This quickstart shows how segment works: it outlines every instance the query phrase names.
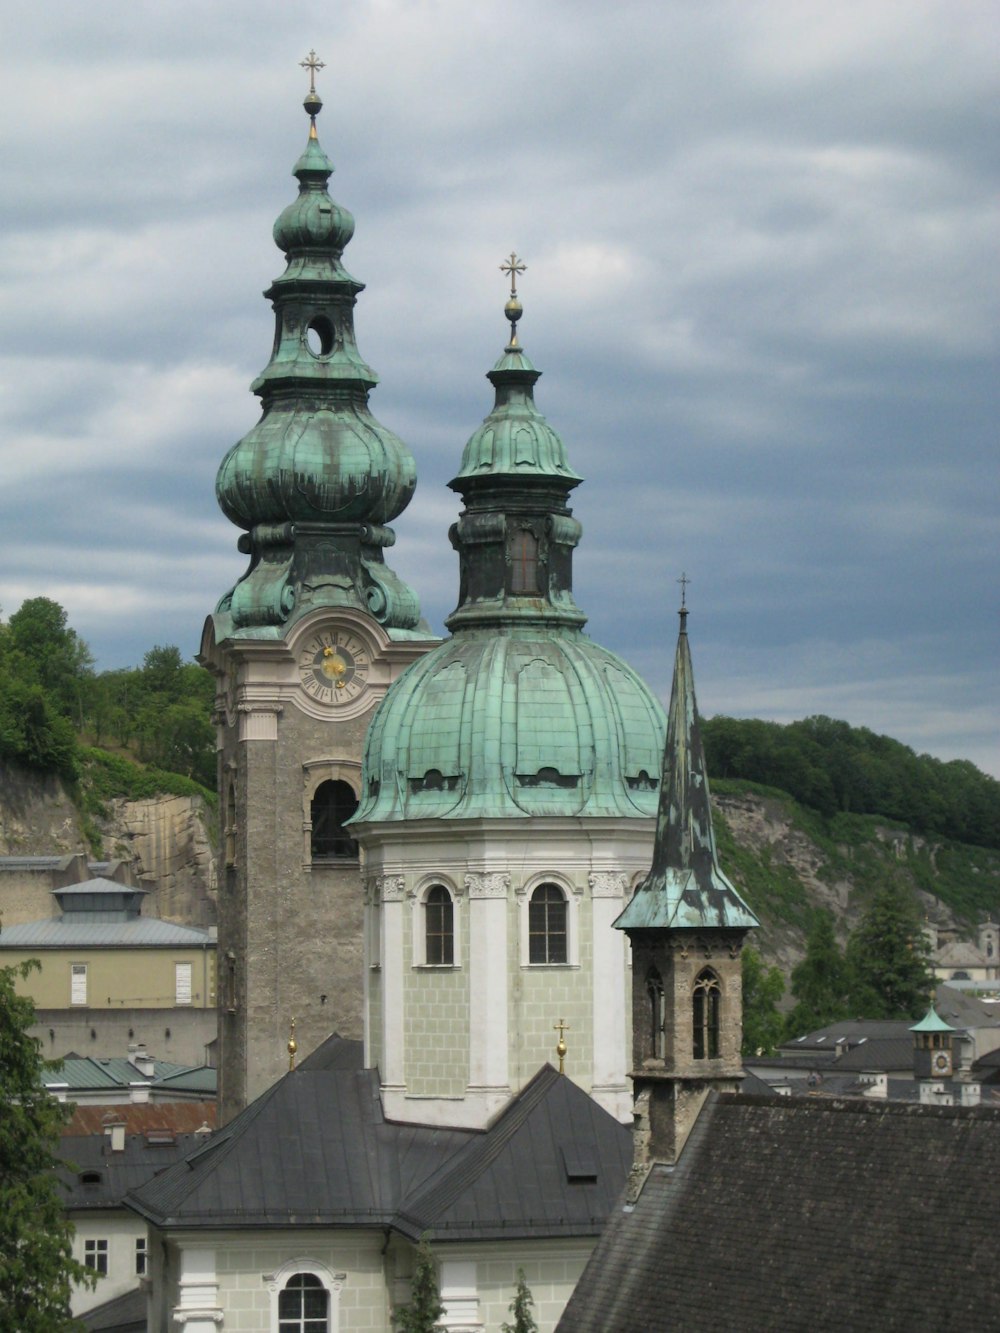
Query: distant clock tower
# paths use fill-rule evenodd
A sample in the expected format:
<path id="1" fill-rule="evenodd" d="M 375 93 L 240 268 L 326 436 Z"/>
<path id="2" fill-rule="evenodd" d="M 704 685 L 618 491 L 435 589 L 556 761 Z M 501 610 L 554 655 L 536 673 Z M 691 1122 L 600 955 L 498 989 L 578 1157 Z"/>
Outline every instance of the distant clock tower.
<path id="1" fill-rule="evenodd" d="M 333 168 L 317 140 L 316 59 L 309 55 L 308 145 L 294 168 L 300 192 L 275 223 L 274 239 L 287 258 L 287 268 L 266 293 L 276 313 L 276 328 L 271 361 L 251 387 L 262 400 L 262 418 L 226 455 L 217 474 L 216 493 L 225 515 L 244 531 L 238 546 L 249 558 L 248 569 L 206 622 L 199 659 L 216 676 L 222 864 L 219 882 L 219 1054 L 221 1119 L 228 1120 L 287 1069 L 285 1045 L 293 1017 L 300 1052 L 305 1055 L 333 1030 L 350 1037 L 362 1036 L 362 888 L 357 843 L 344 826 L 358 806 L 363 741 L 375 705 L 402 670 L 436 642 L 421 617 L 416 596 L 384 562 L 383 551 L 396 540 L 388 524 L 407 506 L 415 486 L 415 466 L 407 446 L 372 417 L 367 399 L 378 378 L 359 356 L 352 312 L 362 285 L 343 267 L 342 254 L 354 231 L 353 219 L 326 191 Z"/>

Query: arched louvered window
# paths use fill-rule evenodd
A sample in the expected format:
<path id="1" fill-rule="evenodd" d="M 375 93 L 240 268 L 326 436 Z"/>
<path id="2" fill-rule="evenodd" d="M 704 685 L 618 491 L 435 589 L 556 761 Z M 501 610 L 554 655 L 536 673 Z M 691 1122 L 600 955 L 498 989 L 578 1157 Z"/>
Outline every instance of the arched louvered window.
<path id="1" fill-rule="evenodd" d="M 437 883 L 429 889 L 424 899 L 425 961 L 428 965 L 452 965 L 454 961 L 454 905 L 448 889 Z"/>
<path id="2" fill-rule="evenodd" d="M 535 594 L 539 593 L 538 578 L 538 540 L 532 532 L 526 529 L 517 529 L 513 535 L 511 542 L 511 592 L 515 594 Z"/>
<path id="3" fill-rule="evenodd" d="M 319 1277 L 311 1273 L 296 1273 L 290 1277 L 278 1295 L 278 1333 L 329 1333 L 329 1294 Z"/>
<path id="4" fill-rule="evenodd" d="M 340 780 L 327 780 L 318 786 L 311 803 L 311 853 L 313 861 L 326 861 L 342 859 L 355 859 L 359 856 L 357 843 L 344 828 L 344 824 L 357 811 L 358 801 L 350 784 Z"/>
<path id="5" fill-rule="evenodd" d="M 693 1058 L 698 1059 L 714 1059 L 720 1055 L 720 1014 L 721 988 L 717 975 L 710 969 L 704 969 L 695 980 L 693 999 Z"/>
<path id="6" fill-rule="evenodd" d="M 529 942 L 529 963 L 534 964 L 564 964 L 568 962 L 567 900 L 562 890 L 554 883 L 543 883 L 533 890 L 529 904 L 528 938 Z"/>

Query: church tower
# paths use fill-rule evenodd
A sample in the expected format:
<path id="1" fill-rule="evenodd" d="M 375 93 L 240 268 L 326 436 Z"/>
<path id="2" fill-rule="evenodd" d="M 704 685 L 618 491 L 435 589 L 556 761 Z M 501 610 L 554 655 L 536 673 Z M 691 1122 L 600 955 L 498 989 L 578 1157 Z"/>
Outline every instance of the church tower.
<path id="1" fill-rule="evenodd" d="M 402 670 L 435 642 L 420 614 L 417 598 L 386 564 L 383 553 L 396 539 L 389 525 L 414 494 L 415 466 L 407 446 L 372 416 L 367 399 L 378 378 L 362 359 L 355 340 L 352 310 L 363 287 L 343 266 L 343 251 L 353 234 L 354 218 L 327 193 L 332 167 L 317 137 L 315 72 L 322 64 L 309 53 L 308 142 L 294 169 L 299 194 L 275 222 L 274 238 L 288 262 L 266 293 L 276 315 L 271 359 L 252 387 L 263 405 L 260 420 L 223 458 L 215 488 L 221 509 L 243 532 L 238 544 L 249 566 L 206 622 L 199 659 L 216 677 L 222 860 L 219 884 L 219 971 L 220 1111 L 226 1120 L 283 1073 L 282 1053 L 293 1016 L 303 1054 L 333 1031 L 359 1038 L 362 1032 L 361 973 L 363 909 L 357 842 L 344 826 L 358 805 L 363 739 L 375 705 Z"/>
<path id="2" fill-rule="evenodd" d="M 736 1091 L 741 1079 L 742 1000 L 741 951 L 747 932 L 759 924 L 719 867 L 713 832 L 709 792 L 686 626 L 687 610 L 682 603 L 666 738 L 654 853 L 651 869 L 614 925 L 628 934 L 632 949 L 632 1078 L 634 1097 L 635 1159 L 631 1184 L 636 1195 L 653 1163 L 675 1163 L 709 1090 Z"/>
<path id="3" fill-rule="evenodd" d="M 627 1029 L 625 949 L 610 925 L 650 861 L 664 727 L 662 709 L 643 682 L 624 662 L 582 634 L 585 617 L 573 596 L 572 558 L 582 530 L 567 501 L 581 479 L 571 468 L 563 442 L 534 405 L 537 372 L 519 344 L 516 277 L 524 267 L 513 254 L 502 270 L 510 275 L 509 341 L 488 377 L 495 390 L 494 408 L 468 442 L 453 487 L 465 505 L 449 536 L 459 555 L 459 603 L 447 622 L 453 636 L 415 663 L 383 700 L 368 734 L 360 809 L 350 828 L 364 848 L 368 918 L 366 938 L 366 1064 L 380 1069 L 384 1110 L 390 1119 L 481 1128 L 554 1054 L 565 1033 L 565 1072 L 619 1119 L 628 1119 L 631 1102 L 625 1072 Z"/>

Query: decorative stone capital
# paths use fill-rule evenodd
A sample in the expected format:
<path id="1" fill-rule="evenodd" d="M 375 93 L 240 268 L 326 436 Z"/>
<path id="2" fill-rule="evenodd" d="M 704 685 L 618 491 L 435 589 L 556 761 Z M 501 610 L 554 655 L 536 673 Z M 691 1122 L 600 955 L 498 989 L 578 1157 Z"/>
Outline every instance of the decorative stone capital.
<path id="1" fill-rule="evenodd" d="M 283 712 L 281 704 L 269 703 L 240 703 L 236 710 L 239 717 L 239 740 L 244 741 L 260 740 L 276 742 L 278 717 Z"/>
<path id="2" fill-rule="evenodd" d="M 465 887 L 470 899 L 505 899 L 510 889 L 510 874 L 498 872 L 479 873 L 475 872 L 466 874 L 464 878 Z"/>
<path id="3" fill-rule="evenodd" d="M 621 899 L 628 890 L 628 877 L 624 873 L 608 872 L 594 872 L 589 875 L 589 881 L 592 897 Z"/>
<path id="4" fill-rule="evenodd" d="M 377 897 L 383 902 L 401 902 L 405 896 L 405 877 L 401 875 L 377 876 L 375 882 Z"/>
<path id="5" fill-rule="evenodd" d="M 196 1325 L 212 1324 L 218 1326 L 222 1326 L 224 1315 L 222 1310 L 215 1309 L 178 1308 L 173 1311 L 173 1321 L 183 1328 L 190 1323 Z"/>

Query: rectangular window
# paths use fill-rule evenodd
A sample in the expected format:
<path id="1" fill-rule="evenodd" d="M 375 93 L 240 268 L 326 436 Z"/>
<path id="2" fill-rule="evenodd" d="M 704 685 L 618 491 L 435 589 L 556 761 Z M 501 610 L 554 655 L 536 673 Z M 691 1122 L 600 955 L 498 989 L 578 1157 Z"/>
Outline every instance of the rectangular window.
<path id="1" fill-rule="evenodd" d="M 138 1237 L 135 1242 L 135 1263 L 134 1270 L 136 1276 L 144 1276 L 147 1272 L 147 1237 Z"/>
<path id="2" fill-rule="evenodd" d="M 84 1243 L 84 1263 L 96 1273 L 105 1277 L 108 1273 L 108 1239 L 87 1239 Z"/>
<path id="3" fill-rule="evenodd" d="M 70 1001 L 72 1005 L 87 1005 L 87 963 L 71 964 L 71 994 Z"/>
<path id="4" fill-rule="evenodd" d="M 190 1005 L 192 1001 L 192 964 L 188 962 L 175 964 L 175 1005 Z"/>

